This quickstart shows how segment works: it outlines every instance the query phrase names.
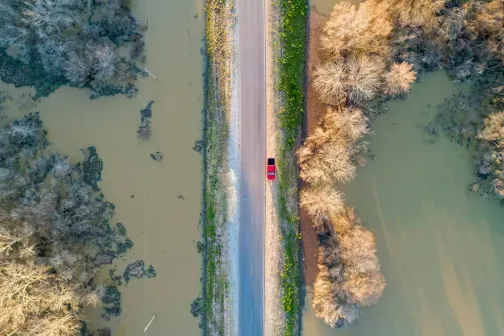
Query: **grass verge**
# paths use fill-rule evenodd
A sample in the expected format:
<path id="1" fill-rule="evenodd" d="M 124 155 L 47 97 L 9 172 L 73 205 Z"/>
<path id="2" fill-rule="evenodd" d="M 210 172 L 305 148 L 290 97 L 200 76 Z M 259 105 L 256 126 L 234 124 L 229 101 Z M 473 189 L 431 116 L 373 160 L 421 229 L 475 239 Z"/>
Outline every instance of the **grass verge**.
<path id="1" fill-rule="evenodd" d="M 227 195 L 223 171 L 223 164 L 227 158 L 227 147 L 229 134 L 228 127 L 230 103 L 231 81 L 230 65 L 232 54 L 230 42 L 230 29 L 233 23 L 233 0 L 206 0 L 205 5 L 206 25 L 205 46 L 206 52 L 205 89 L 204 128 L 203 134 L 205 147 L 203 156 L 204 174 L 203 201 L 203 211 L 202 215 L 204 248 L 203 253 L 203 302 L 201 312 L 202 317 L 201 324 L 203 335 L 224 335 L 226 331 L 226 303 L 229 296 L 229 271 L 225 256 L 226 250 L 227 199 Z"/>
<path id="2" fill-rule="evenodd" d="M 279 10 L 281 19 L 279 37 L 279 52 L 277 52 L 278 89 L 281 93 L 282 106 L 279 112 L 279 117 L 281 130 L 279 139 L 278 166 L 279 190 L 278 199 L 281 236 L 282 236 L 283 258 L 280 281 L 282 300 L 282 305 L 285 315 L 285 323 L 284 336 L 298 335 L 300 331 L 301 303 L 300 245 L 299 222 L 297 200 L 297 166 L 295 156 L 295 147 L 304 115 L 305 95 L 304 90 L 305 68 L 306 26 L 308 10 L 306 0 L 277 0 L 276 6 Z"/>

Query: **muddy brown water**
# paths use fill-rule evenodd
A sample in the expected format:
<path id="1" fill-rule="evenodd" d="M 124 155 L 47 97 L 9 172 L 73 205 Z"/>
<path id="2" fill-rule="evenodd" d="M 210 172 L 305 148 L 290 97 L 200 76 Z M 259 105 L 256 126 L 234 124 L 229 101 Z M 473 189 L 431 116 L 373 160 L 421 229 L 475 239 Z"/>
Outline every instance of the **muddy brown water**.
<path id="1" fill-rule="evenodd" d="M 9 90 L 14 99 L 9 104 L 9 116 L 18 116 L 25 112 L 40 111 L 54 149 L 76 160 L 80 159 L 80 148 L 95 145 L 104 163 L 101 186 L 106 198 L 117 206 L 114 222 L 123 222 L 135 247 L 124 256 L 129 263 L 140 259 L 155 266 L 157 277 L 152 279 L 131 280 L 127 287 L 122 288 L 122 313 L 120 318 L 107 322 L 99 319 L 99 309 L 88 312 L 89 323 L 92 328 L 111 327 L 113 334 L 118 336 L 141 335 L 152 316 L 156 315 L 146 334 L 151 335 L 199 335 L 198 321 L 190 315 L 190 303 L 200 294 L 201 258 L 196 249 L 196 241 L 200 240 L 199 221 L 201 194 L 201 156 L 192 149 L 195 140 L 201 139 L 202 79 L 203 64 L 200 51 L 203 34 L 203 1 L 170 0 L 134 1 L 135 17 L 150 24 L 146 36 L 147 69 L 158 78 L 141 79 L 138 84 L 140 91 L 134 100 L 118 96 L 89 100 L 89 91 L 64 86 L 34 107 L 26 106 L 27 98 L 21 96 L 29 89 L 15 89 L 4 84 L 0 88 Z M 154 100 L 152 123 L 153 137 L 147 143 L 136 138 L 136 130 L 140 122 L 140 111 L 150 100 Z M 161 150 L 164 156 L 163 162 L 154 162 L 148 154 Z M 124 262 L 118 263 L 118 271 L 122 273 Z"/>
<path id="2" fill-rule="evenodd" d="M 374 308 L 365 309 L 358 323 L 343 330 L 331 329 L 313 315 L 310 304 L 311 296 L 307 296 L 303 320 L 303 336 L 331 336 L 344 335 L 367 336 L 431 336 L 436 335 L 457 336 L 504 335 L 504 290 L 501 283 L 504 276 L 504 222 L 504 209 L 494 200 L 466 194 L 466 187 L 473 179 L 471 152 L 444 137 L 434 144 L 426 144 L 423 127 L 434 115 L 436 106 L 459 89 L 449 81 L 445 73 L 437 72 L 421 77 L 422 83 L 415 84 L 407 99 L 390 102 L 390 111 L 376 119 L 373 126 L 375 133 L 370 138 L 372 152 L 377 156 L 359 171 L 356 179 L 344 188 L 348 204 L 356 207 L 365 225 L 375 234 L 378 253 L 387 282 L 387 286 L 382 297 Z"/>

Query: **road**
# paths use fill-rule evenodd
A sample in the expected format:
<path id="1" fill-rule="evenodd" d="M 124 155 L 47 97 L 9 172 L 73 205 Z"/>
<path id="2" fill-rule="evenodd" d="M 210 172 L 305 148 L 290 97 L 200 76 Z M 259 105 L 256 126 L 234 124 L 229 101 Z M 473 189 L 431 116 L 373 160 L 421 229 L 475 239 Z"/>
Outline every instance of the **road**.
<path id="1" fill-rule="evenodd" d="M 239 287 L 239 320 L 238 327 L 240 336 L 260 336 L 264 334 L 264 245 L 265 203 L 265 164 L 266 140 L 265 66 L 264 1 L 260 0 L 237 0 L 237 7 L 239 58 L 240 105 L 240 126 L 241 130 L 240 151 L 240 196 L 239 263 L 240 280 Z"/>

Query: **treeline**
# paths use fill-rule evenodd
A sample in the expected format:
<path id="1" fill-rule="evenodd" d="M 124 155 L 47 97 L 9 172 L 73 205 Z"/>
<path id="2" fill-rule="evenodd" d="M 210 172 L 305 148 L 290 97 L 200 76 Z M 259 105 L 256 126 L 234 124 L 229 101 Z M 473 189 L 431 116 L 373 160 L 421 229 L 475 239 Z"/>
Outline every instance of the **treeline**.
<path id="1" fill-rule="evenodd" d="M 26 1 L 4 0 L 0 7 L 0 79 L 5 82 L 12 83 L 18 86 L 35 86 L 39 95 L 47 95 L 59 86 L 66 84 L 78 87 L 90 87 L 94 96 L 121 93 L 131 96 L 136 90 L 134 82 L 138 74 L 144 74 L 136 65 L 137 60 L 142 62 L 144 45 L 142 34 L 147 27 L 132 17 L 129 0 L 30 0 Z M 119 47 L 128 51 L 119 53 Z"/>
<path id="2" fill-rule="evenodd" d="M 322 64 L 313 72 L 312 84 L 322 102 L 329 106 L 319 125 L 309 136 L 298 152 L 300 176 L 304 183 L 300 198 L 301 205 L 305 207 L 313 222 L 320 238 L 319 265 L 320 272 L 315 280 L 313 305 L 317 316 L 333 327 L 342 326 L 357 319 L 361 307 L 374 305 L 386 285 L 376 256 L 373 235 L 361 225 L 353 210 L 344 205 L 343 194 L 336 189 L 337 185 L 352 180 L 356 172 L 356 166 L 364 163 L 367 146 L 365 137 L 369 132 L 370 120 L 384 111 L 384 103 L 391 98 L 405 96 L 418 73 L 444 68 L 455 81 L 472 80 L 473 88 L 482 95 L 481 104 L 488 104 L 486 118 L 477 132 L 478 148 L 477 168 L 478 182 L 472 188 L 477 191 L 485 182 L 496 196 L 504 200 L 504 153 L 502 149 L 504 142 L 504 71 L 502 64 L 504 57 L 504 0 L 485 1 L 379 0 L 368 0 L 357 6 L 344 1 L 336 5 L 324 27 L 318 54 Z M 467 137 L 468 125 L 458 120 L 455 131 Z M 469 120 L 468 115 L 460 112 L 456 118 Z"/>
<path id="3" fill-rule="evenodd" d="M 335 189 L 335 184 L 349 182 L 355 176 L 356 164 L 363 163 L 367 144 L 364 140 L 364 136 L 369 133 L 368 120 L 359 108 L 341 105 L 327 111 L 320 126 L 308 137 L 298 152 L 301 178 L 305 183 L 300 195 L 300 204 L 308 211 L 320 239 L 319 260 L 318 258 L 319 270 L 314 285 L 313 306 L 316 314 L 332 327 L 342 326 L 355 320 L 359 315 L 360 307 L 374 304 L 381 294 L 385 286 L 385 280 L 380 271 L 380 266 L 375 254 L 374 236 L 361 225 L 353 210 L 344 206 L 343 194 Z"/>
<path id="4" fill-rule="evenodd" d="M 102 165 L 93 147 L 83 151 L 84 160 L 75 165 L 62 155 L 49 151 L 46 133 L 38 114 L 31 114 L 19 119 L 8 121 L 3 115 L 0 119 L 0 335 L 31 335 L 36 336 L 75 335 L 81 327 L 82 307 L 98 305 L 106 294 L 106 288 L 92 282 L 101 265 L 108 264 L 132 246 L 122 225 L 111 227 L 110 222 L 115 207 L 106 201 L 96 184 L 100 177 Z"/>

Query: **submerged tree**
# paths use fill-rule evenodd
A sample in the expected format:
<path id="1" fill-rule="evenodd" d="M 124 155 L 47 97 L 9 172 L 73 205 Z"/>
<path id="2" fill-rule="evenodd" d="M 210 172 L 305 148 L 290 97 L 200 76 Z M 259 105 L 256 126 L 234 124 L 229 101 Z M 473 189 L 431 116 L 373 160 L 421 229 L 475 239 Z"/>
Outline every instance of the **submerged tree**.
<path id="1" fill-rule="evenodd" d="M 0 7 L 0 54 L 0 69 L 6 69 L 1 80 L 19 85 L 35 85 L 37 90 L 47 94 L 46 89 L 40 86 L 57 86 L 67 84 L 79 87 L 90 87 L 95 95 L 121 93 L 131 95 L 135 92 L 134 83 L 136 76 L 142 72 L 135 64 L 136 60 L 141 60 L 143 43 L 139 37 L 145 28 L 132 17 L 128 1 L 118 0 L 85 1 L 67 0 L 29 0 L 24 2 L 5 0 Z M 24 79 L 20 79 L 9 67 L 15 67 L 17 72 L 24 72 Z M 119 48 L 123 49 L 126 47 L 131 50 L 129 55 L 119 54 Z M 46 84 L 40 83 L 40 78 L 45 80 Z"/>
<path id="2" fill-rule="evenodd" d="M 399 94 L 409 92 L 410 86 L 416 79 L 416 74 L 411 64 L 404 62 L 401 63 L 396 63 L 392 64 L 390 71 L 384 75 L 385 85 L 385 93 L 394 96 Z"/>
<path id="3" fill-rule="evenodd" d="M 360 225 L 360 221 L 356 216 L 353 209 L 348 208 L 332 217 L 333 227 L 329 229 L 330 234 L 326 239 L 325 243 L 320 247 L 318 263 L 319 271 L 314 284 L 314 298 L 312 303 L 316 315 L 332 327 L 340 327 L 356 320 L 360 314 L 360 308 L 374 305 L 382 294 L 385 284 L 385 280 L 380 270 L 380 265 L 377 257 L 373 234 Z"/>
<path id="4" fill-rule="evenodd" d="M 308 211 L 308 214 L 312 219 L 317 230 L 321 230 L 324 222 L 330 219 L 331 216 L 340 212 L 344 209 L 343 195 L 330 186 L 314 188 L 316 187 L 303 188 L 300 194 L 300 205 Z"/>
<path id="5" fill-rule="evenodd" d="M 298 159 L 300 167 L 300 175 L 301 179 L 308 183 L 316 185 L 323 183 L 348 182 L 354 177 L 356 168 L 354 163 L 363 161 L 361 157 L 366 150 L 366 142 L 362 139 L 369 131 L 367 124 L 367 119 L 359 109 L 341 108 L 333 110 L 329 109 L 320 126 L 316 128 L 312 135 L 308 137 L 303 145 L 298 151 Z"/>
<path id="6" fill-rule="evenodd" d="M 81 311 L 84 306 L 99 304 L 104 294 L 103 288 L 94 284 L 95 276 L 103 264 L 110 263 L 133 245 L 126 236 L 123 227 L 111 228 L 110 221 L 114 212 L 114 206 L 106 201 L 97 185 L 98 177 L 101 173 L 102 165 L 93 146 L 85 151 L 84 162 L 74 165 L 65 157 L 49 150 L 46 134 L 38 114 L 30 114 L 22 118 L 10 121 L 0 117 L 0 333 L 16 335 L 73 335 L 80 327 Z M 155 275 L 155 270 L 148 269 L 149 274 Z"/>

